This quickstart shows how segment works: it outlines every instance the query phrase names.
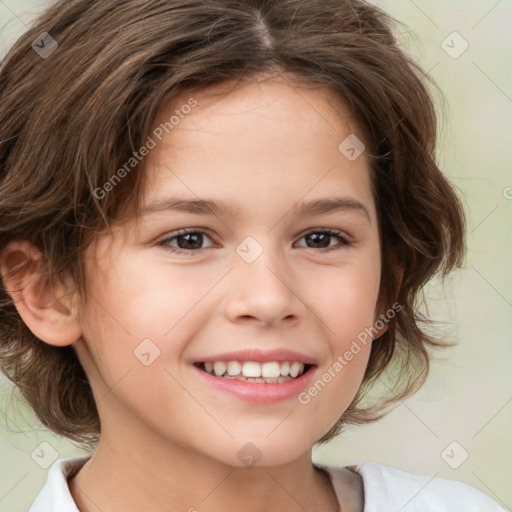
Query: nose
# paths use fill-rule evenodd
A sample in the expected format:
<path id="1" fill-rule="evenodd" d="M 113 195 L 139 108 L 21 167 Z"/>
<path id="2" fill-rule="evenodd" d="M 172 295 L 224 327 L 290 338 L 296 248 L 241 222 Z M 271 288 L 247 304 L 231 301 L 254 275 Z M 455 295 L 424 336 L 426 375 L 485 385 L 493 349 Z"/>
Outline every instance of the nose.
<path id="1" fill-rule="evenodd" d="M 283 321 L 291 324 L 297 322 L 305 310 L 305 306 L 298 294 L 298 282 L 289 266 L 277 255 L 267 247 L 254 262 L 249 263 L 242 258 L 237 257 L 227 285 L 227 298 L 225 304 L 225 315 L 233 322 L 255 322 L 270 326 L 276 325 Z"/>

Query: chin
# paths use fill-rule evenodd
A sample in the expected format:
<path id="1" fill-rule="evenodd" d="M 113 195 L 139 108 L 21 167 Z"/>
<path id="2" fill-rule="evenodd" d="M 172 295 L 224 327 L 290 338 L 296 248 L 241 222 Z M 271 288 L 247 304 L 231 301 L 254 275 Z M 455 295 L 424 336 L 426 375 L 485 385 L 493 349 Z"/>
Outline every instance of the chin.
<path id="1" fill-rule="evenodd" d="M 224 453 L 232 456 L 222 457 L 222 462 L 229 466 L 240 468 L 249 467 L 273 467 L 282 466 L 290 463 L 303 455 L 307 452 L 310 458 L 309 452 L 312 448 L 314 443 L 310 442 L 304 438 L 298 439 L 287 432 L 283 435 L 279 435 L 274 432 L 269 434 L 270 431 L 253 437 L 247 436 L 237 438 L 231 441 Z"/>

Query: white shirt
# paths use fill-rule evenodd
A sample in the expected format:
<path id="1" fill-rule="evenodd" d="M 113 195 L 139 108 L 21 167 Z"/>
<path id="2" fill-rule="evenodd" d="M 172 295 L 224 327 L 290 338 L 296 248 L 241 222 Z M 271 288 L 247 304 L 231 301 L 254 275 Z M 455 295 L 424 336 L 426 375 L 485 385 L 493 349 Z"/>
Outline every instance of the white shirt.
<path id="1" fill-rule="evenodd" d="M 480 491 L 464 483 L 433 477 L 414 475 L 370 461 L 364 461 L 350 469 L 362 476 L 364 491 L 364 512 L 506 512 L 504 508 Z M 89 457 L 74 457 L 57 460 L 50 469 L 46 483 L 28 512 L 80 512 L 71 496 L 67 482 L 67 478 L 75 469 L 86 461 Z M 342 474 L 340 467 L 333 467 L 315 463 L 314 465 L 327 471 L 331 479 L 335 493 L 340 501 L 342 492 L 341 488 Z"/>

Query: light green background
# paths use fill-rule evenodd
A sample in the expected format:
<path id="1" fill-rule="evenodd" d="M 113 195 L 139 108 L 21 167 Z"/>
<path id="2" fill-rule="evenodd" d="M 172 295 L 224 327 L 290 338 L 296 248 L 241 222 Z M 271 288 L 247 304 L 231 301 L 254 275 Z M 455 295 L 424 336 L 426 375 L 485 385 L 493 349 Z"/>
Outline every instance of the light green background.
<path id="1" fill-rule="evenodd" d="M 512 197 L 511 153 L 512 117 L 512 81 L 510 51 L 512 47 L 512 5 L 511 1 L 481 0 L 428 1 L 424 0 L 385 0 L 377 2 L 407 26 L 400 28 L 400 37 L 406 47 L 434 77 L 446 97 L 444 120 L 441 127 L 439 159 L 444 170 L 459 190 L 469 215 L 467 268 L 453 275 L 443 289 L 435 283 L 427 290 L 430 314 L 440 322 L 439 329 L 460 341 L 456 347 L 445 352 L 434 362 L 431 375 L 424 388 L 382 420 L 374 424 L 352 428 L 337 439 L 315 451 L 314 460 L 325 463 L 350 464 L 369 459 L 411 472 L 464 481 L 490 495 L 508 509 L 512 508 L 511 466 L 512 460 L 511 426 L 512 422 L 512 351 L 511 346 L 512 316 L 511 225 Z M 11 400 L 10 385 L 2 378 L 0 432 L 0 511 L 25 512 L 45 482 L 47 473 L 32 460 L 31 453 L 43 441 L 50 443 L 61 457 L 82 454 L 74 446 L 41 428 L 18 402 Z M 0 0 L 0 50 L 2 54 L 46 3 L 32 0 Z M 458 469 L 453 469 L 440 457 L 443 450 L 455 440 L 470 455 Z M 469 44 L 468 49 L 455 60 L 441 46 L 444 39 L 457 50 L 459 44 L 452 34 L 456 30 Z"/>

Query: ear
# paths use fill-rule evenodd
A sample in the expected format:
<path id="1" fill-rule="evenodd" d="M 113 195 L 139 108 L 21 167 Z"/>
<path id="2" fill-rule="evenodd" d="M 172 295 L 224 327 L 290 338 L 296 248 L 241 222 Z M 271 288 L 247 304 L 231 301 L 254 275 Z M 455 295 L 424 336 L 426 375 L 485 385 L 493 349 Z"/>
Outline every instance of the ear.
<path id="1" fill-rule="evenodd" d="M 36 337 L 51 345 L 58 346 L 65 346 L 71 344 L 81 337 L 81 328 L 77 318 L 77 309 L 72 304 L 72 299 L 75 294 L 71 287 L 65 287 L 62 283 L 50 285 L 45 278 L 47 268 L 40 251 L 26 241 L 11 241 L 0 255 L 0 271 L 4 287 L 12 299 L 17 310 L 23 321 Z"/>
<path id="2" fill-rule="evenodd" d="M 389 319 L 386 314 L 387 312 L 382 310 L 384 309 L 379 299 L 378 309 L 376 309 L 380 311 L 380 314 L 375 316 L 374 322 L 374 326 L 377 330 L 377 332 L 373 338 L 375 340 L 384 334 L 388 329 Z M 404 269 L 403 265 L 398 264 L 395 259 L 392 265 L 395 282 L 396 290 L 400 290 L 401 284 L 403 279 Z M 383 324 L 384 324 L 380 329 L 379 327 Z"/>

